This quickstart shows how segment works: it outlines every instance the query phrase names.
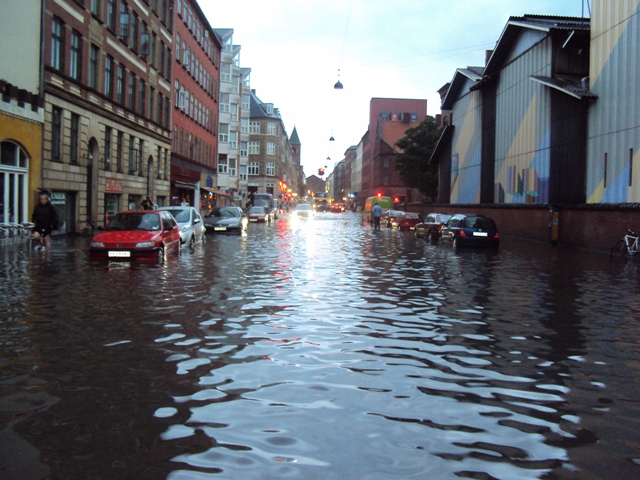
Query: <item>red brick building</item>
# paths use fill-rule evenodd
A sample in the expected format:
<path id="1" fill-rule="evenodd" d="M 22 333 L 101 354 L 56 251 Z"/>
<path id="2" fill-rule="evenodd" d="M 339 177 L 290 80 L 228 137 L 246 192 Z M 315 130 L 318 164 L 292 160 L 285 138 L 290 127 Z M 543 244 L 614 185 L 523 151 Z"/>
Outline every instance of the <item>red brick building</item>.
<path id="1" fill-rule="evenodd" d="M 81 231 L 103 222 L 106 215 L 123 209 L 137 207 L 147 194 L 161 206 L 169 202 L 170 123 L 171 74 L 173 43 L 173 27 L 172 2 L 165 0 L 134 1 L 129 0 L 45 0 L 44 23 L 44 52 L 45 120 L 41 188 L 51 192 L 53 202 L 63 213 L 63 233 Z"/>
<path id="2" fill-rule="evenodd" d="M 196 0 L 174 0 L 174 18 L 175 22 L 174 41 L 175 46 L 174 53 L 173 88 L 174 94 L 173 111 L 173 142 L 171 158 L 171 204 L 179 204 L 184 197 L 191 205 L 207 210 L 219 202 L 216 181 L 216 162 L 218 146 L 218 137 L 220 62 L 222 45 Z"/>

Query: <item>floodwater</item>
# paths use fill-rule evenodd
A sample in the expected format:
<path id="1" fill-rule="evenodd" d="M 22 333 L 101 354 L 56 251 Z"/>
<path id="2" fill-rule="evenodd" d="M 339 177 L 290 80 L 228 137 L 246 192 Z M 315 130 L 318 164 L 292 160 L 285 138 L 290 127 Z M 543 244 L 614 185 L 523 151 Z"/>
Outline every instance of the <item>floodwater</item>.
<path id="1" fill-rule="evenodd" d="M 640 478 L 640 341 L 640 259 L 611 262 L 608 256 L 504 238 L 499 251 L 454 250 L 448 245 L 431 245 L 407 232 L 373 231 L 354 214 L 325 214 L 313 220 L 280 219 L 273 225 L 250 225 L 246 236 L 208 235 L 207 244 L 166 259 L 163 265 L 91 262 L 87 256 L 88 238 L 56 239 L 50 256 L 21 246 L 0 249 L 0 479 L 427 479 Z"/>

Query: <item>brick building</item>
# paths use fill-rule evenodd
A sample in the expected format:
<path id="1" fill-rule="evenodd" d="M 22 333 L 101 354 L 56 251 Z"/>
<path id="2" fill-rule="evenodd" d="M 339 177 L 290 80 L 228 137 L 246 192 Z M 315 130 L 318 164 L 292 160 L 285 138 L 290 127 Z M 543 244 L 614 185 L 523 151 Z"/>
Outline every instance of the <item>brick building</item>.
<path id="1" fill-rule="evenodd" d="M 217 204 L 216 163 L 218 147 L 218 101 L 220 78 L 221 43 L 198 4 L 195 0 L 176 0 L 175 5 L 174 56 L 175 60 L 173 74 L 174 101 L 173 106 L 173 142 L 171 158 L 171 204 L 178 205 L 185 199 L 191 205 L 207 210 Z"/>
<path id="2" fill-rule="evenodd" d="M 156 0 L 141 2 L 130 0 L 45 0 L 44 25 L 44 56 L 45 122 L 42 169 L 42 187 L 52 192 L 54 202 L 61 209 L 65 223 L 65 232 L 82 231 L 103 222 L 105 215 L 127 208 L 136 208 L 147 194 L 160 205 L 169 203 L 170 123 L 171 74 L 173 43 L 172 1 Z"/>

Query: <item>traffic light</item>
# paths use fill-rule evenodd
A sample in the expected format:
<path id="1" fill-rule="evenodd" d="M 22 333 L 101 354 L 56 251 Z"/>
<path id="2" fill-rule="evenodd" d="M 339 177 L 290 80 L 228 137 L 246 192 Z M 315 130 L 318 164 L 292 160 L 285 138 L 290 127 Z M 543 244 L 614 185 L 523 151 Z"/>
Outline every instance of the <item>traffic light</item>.
<path id="1" fill-rule="evenodd" d="M 318 170 L 318 174 L 321 176 L 323 176 L 325 172 L 324 169 L 325 168 L 319 168 Z"/>
<path id="2" fill-rule="evenodd" d="M 381 192 L 377 192 L 377 197 L 380 198 L 381 198 L 382 194 Z"/>
<path id="3" fill-rule="evenodd" d="M 400 201 L 399 197 L 394 197 L 394 203 L 399 203 Z"/>

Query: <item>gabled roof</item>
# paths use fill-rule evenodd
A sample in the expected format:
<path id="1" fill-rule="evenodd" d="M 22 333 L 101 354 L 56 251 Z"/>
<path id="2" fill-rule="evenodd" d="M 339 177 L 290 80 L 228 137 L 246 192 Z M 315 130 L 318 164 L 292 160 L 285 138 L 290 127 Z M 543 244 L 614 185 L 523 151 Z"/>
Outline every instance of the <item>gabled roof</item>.
<path id="1" fill-rule="evenodd" d="M 455 128 L 452 124 L 445 126 L 430 158 L 428 163 L 430 164 L 435 161 L 436 161 L 439 156 L 443 154 L 444 150 L 449 144 Z"/>
<path id="2" fill-rule="evenodd" d="M 460 91 L 468 79 L 476 83 L 482 79 L 483 71 L 484 71 L 483 67 L 479 67 L 467 66 L 469 67 L 457 69 L 451 82 L 450 82 L 448 90 L 442 102 L 441 109 L 444 110 L 450 110 L 455 102 L 459 97 Z"/>
<path id="3" fill-rule="evenodd" d="M 577 76 L 563 75 L 556 75 L 552 77 L 533 75 L 529 77 L 533 80 L 572 96 L 578 99 L 589 98 L 597 98 L 596 95 L 589 91 L 588 86 L 583 84 L 582 78 Z"/>
<path id="4" fill-rule="evenodd" d="M 533 15 L 526 14 L 521 17 L 510 17 L 485 68 L 485 75 L 489 75 L 498 71 L 502 68 L 504 61 L 509 54 L 518 36 L 523 29 L 537 30 L 542 32 L 551 33 L 555 31 L 563 31 L 567 32 L 576 31 L 583 31 L 588 33 L 590 30 L 590 22 L 589 18 L 575 17 L 553 16 Z"/>
<path id="5" fill-rule="evenodd" d="M 252 90 L 250 100 L 250 118 L 271 118 L 281 120 L 278 110 L 279 109 L 273 108 L 273 113 L 267 113 L 265 105 L 256 95 Z"/>

